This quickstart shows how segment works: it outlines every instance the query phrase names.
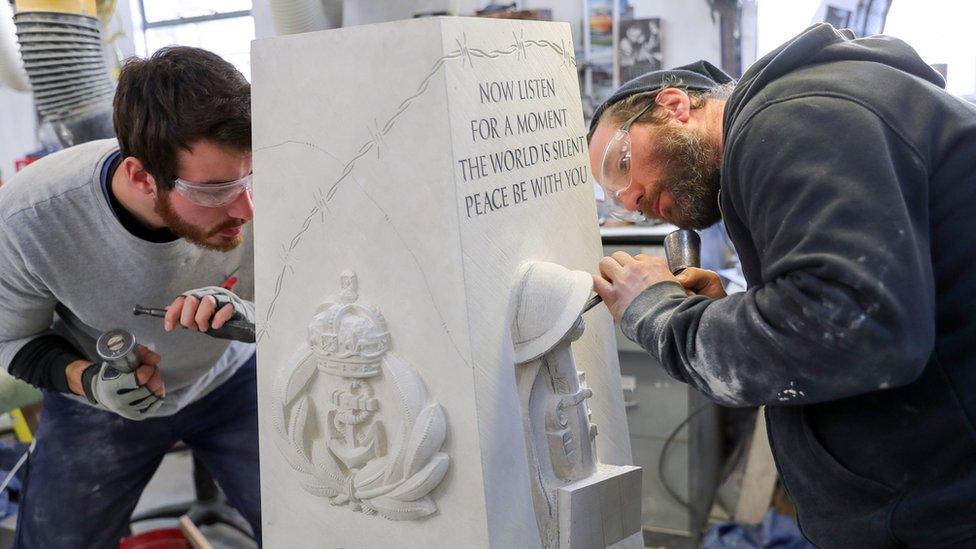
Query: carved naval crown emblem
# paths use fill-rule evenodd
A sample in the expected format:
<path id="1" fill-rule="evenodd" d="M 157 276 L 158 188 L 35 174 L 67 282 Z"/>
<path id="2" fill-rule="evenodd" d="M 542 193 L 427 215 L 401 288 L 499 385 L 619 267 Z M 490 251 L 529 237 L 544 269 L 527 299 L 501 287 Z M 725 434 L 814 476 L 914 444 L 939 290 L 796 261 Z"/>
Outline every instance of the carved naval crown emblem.
<path id="1" fill-rule="evenodd" d="M 391 352 L 391 339 L 385 319 L 378 309 L 359 302 L 357 275 L 349 271 L 342 273 L 339 300 L 321 306 L 308 324 L 306 345 L 299 350 L 295 360 L 280 371 L 273 396 L 273 419 L 278 447 L 298 474 L 302 486 L 312 494 L 328 497 L 332 505 L 348 504 L 355 510 L 380 515 L 392 520 L 418 519 L 436 512 L 436 505 L 429 493 L 443 480 L 451 458 L 439 451 L 446 434 L 446 420 L 439 404 L 428 401 L 424 382 L 401 360 Z M 387 441 L 387 425 L 398 426 Z M 324 385 L 329 399 L 318 398 Z"/>
<path id="2" fill-rule="evenodd" d="M 382 356 L 390 349 L 390 338 L 384 318 L 378 309 L 357 303 L 358 297 L 356 276 L 346 271 L 342 276 L 343 286 L 339 303 L 332 304 L 314 316 L 308 327 L 308 341 L 312 351 L 318 362 L 319 372 L 344 377 L 363 378 L 375 376 L 380 372 Z"/>

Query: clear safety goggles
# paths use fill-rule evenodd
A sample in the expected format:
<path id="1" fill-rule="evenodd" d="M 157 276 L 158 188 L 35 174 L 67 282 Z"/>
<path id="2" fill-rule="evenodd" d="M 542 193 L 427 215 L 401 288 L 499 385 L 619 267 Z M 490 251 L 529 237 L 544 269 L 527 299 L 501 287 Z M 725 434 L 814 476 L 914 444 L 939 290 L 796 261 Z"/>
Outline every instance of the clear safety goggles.
<path id="1" fill-rule="evenodd" d="M 626 221 L 637 222 L 644 221 L 645 217 L 639 210 L 631 211 L 627 210 L 620 199 L 621 195 L 629 189 L 632 183 L 631 167 L 632 157 L 632 145 L 629 129 L 633 123 L 654 106 L 654 102 L 650 102 L 647 106 L 624 123 L 614 134 L 606 146 L 600 168 L 600 176 L 597 182 L 603 189 L 605 193 L 605 202 L 609 212 L 614 218 Z"/>
<path id="2" fill-rule="evenodd" d="M 174 187 L 177 192 L 189 201 L 204 207 L 218 207 L 226 205 L 234 201 L 245 191 L 252 192 L 252 174 L 249 174 L 240 179 L 223 183 L 193 183 L 177 178 L 174 182 Z"/>

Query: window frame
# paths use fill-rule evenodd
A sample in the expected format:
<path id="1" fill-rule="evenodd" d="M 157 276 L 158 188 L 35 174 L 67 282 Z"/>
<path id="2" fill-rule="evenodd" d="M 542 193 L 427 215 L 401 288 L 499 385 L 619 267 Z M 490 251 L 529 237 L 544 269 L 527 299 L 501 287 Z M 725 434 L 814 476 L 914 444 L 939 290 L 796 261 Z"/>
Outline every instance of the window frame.
<path id="1" fill-rule="evenodd" d="M 129 0 L 130 10 L 135 11 L 135 5 L 138 9 L 138 16 L 132 14 L 133 24 L 140 28 L 135 28 L 133 34 L 139 36 L 133 36 L 135 51 L 138 55 L 147 57 L 154 53 L 150 49 L 148 34 L 151 30 L 166 29 L 178 29 L 179 27 L 226 20 L 248 18 L 251 25 L 255 25 L 254 19 L 253 0 L 251 9 L 222 12 L 196 16 L 168 19 L 152 22 L 147 21 L 145 6 L 146 0 Z M 250 80 L 250 73 L 249 62 L 246 67 L 239 66 L 234 61 L 230 61 Z M 166 0 L 152 0 L 156 1 L 168 1 Z"/>
<path id="2" fill-rule="evenodd" d="M 253 1 L 252 8 L 248 10 L 240 10 L 228 12 L 222 12 L 205 15 L 187 17 L 150 22 L 147 19 L 145 9 L 145 0 L 137 0 L 142 24 L 143 32 L 147 29 L 205 22 L 242 17 L 253 17 Z"/>

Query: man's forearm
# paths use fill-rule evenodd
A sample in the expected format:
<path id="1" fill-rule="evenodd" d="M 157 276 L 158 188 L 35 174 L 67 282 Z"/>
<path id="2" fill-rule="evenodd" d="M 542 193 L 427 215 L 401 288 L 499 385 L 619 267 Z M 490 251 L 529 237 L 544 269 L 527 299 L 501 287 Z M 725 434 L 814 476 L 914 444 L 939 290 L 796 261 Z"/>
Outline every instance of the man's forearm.
<path id="1" fill-rule="evenodd" d="M 81 353 L 77 351 L 71 343 L 61 336 L 50 334 L 37 337 L 26 344 L 15 356 L 9 367 L 10 374 L 36 387 L 66 393 L 84 394 L 80 384 L 81 372 L 90 362 L 84 359 Z"/>
<path id="2" fill-rule="evenodd" d="M 66 375 L 68 388 L 73 393 L 81 396 L 85 396 L 84 387 L 82 381 L 82 374 L 87 368 L 93 364 L 91 361 L 80 359 L 69 364 L 66 368 Z"/>

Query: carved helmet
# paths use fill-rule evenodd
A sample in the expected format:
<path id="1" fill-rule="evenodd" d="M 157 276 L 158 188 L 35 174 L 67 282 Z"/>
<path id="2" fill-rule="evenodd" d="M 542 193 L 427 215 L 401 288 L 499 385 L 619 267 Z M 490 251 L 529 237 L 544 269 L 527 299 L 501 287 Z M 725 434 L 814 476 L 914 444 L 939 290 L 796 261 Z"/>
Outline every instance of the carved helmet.
<path id="1" fill-rule="evenodd" d="M 558 264 L 547 262 L 526 262 L 520 266 L 516 280 L 514 302 L 514 315 L 511 328 L 517 363 L 524 363 L 539 357 L 554 347 L 570 333 L 580 316 L 592 290 L 592 277 L 588 272 L 571 270 Z"/>

